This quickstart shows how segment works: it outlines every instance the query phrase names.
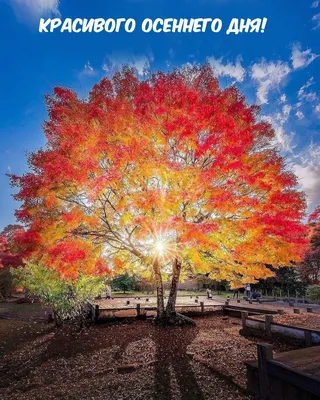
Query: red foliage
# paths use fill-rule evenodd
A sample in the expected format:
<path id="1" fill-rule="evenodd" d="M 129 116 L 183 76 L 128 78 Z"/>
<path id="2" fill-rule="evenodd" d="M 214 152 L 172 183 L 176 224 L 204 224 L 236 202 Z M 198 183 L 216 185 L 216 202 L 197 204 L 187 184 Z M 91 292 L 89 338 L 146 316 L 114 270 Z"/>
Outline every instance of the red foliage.
<path id="1" fill-rule="evenodd" d="M 301 223 L 305 207 L 304 195 L 297 190 L 296 178 L 285 170 L 285 161 L 273 148 L 274 129 L 258 118 L 259 107 L 247 106 L 244 98 L 234 86 L 222 91 L 209 65 L 166 74 L 161 72 L 144 81 L 139 81 L 132 71 L 124 69 L 109 79 L 105 78 L 93 88 L 87 100 L 80 99 L 70 89 L 56 88 L 53 95 L 47 97 L 49 119 L 44 126 L 47 142 L 46 148 L 30 155 L 29 160 L 31 171 L 21 177 L 11 176 L 12 185 L 20 189 L 15 198 L 23 203 L 16 217 L 28 226 L 27 232 L 19 234 L 16 239 L 30 257 L 36 257 L 66 276 L 75 276 L 82 271 L 93 273 L 110 272 L 123 259 L 150 264 L 155 238 L 162 235 L 191 269 L 206 268 L 229 280 L 235 275 L 249 281 L 266 273 L 265 265 L 281 266 L 297 260 L 304 251 L 305 229 Z"/>

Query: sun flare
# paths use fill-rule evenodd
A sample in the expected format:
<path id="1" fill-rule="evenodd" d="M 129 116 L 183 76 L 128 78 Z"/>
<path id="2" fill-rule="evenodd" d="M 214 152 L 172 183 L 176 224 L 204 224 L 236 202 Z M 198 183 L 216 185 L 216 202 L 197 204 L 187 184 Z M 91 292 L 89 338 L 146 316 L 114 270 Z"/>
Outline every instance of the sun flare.
<path id="1" fill-rule="evenodd" d="M 155 248 L 158 254 L 163 255 L 165 251 L 165 245 L 163 241 L 161 240 L 157 240 L 155 244 Z"/>

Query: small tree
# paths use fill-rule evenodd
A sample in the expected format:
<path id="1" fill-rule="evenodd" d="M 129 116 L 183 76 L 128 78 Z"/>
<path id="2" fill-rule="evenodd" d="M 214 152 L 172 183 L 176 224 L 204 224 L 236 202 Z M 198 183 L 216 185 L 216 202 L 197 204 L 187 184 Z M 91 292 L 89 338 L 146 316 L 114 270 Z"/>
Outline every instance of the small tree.
<path id="1" fill-rule="evenodd" d="M 114 290 L 121 289 L 125 295 L 126 291 L 132 290 L 134 289 L 135 279 L 127 274 L 123 274 L 118 276 L 112 280 L 112 287 Z"/>
<path id="2" fill-rule="evenodd" d="M 19 268 L 12 270 L 16 283 L 20 285 L 33 296 L 37 297 L 43 303 L 52 307 L 56 323 L 59 325 L 66 321 L 78 321 L 83 327 L 87 314 L 87 304 L 100 294 L 106 291 L 106 286 L 105 279 L 100 276 L 91 276 L 81 275 L 75 280 L 71 281 L 62 279 L 59 273 L 55 270 L 47 268 L 39 264 L 28 264 L 23 268 Z"/>
<path id="3" fill-rule="evenodd" d="M 308 250 L 307 250 L 303 260 L 299 265 L 299 268 L 302 278 L 306 284 L 319 284 L 320 280 L 320 205 L 315 210 L 310 216 L 308 221 L 309 223 L 309 237 L 310 245 Z"/>

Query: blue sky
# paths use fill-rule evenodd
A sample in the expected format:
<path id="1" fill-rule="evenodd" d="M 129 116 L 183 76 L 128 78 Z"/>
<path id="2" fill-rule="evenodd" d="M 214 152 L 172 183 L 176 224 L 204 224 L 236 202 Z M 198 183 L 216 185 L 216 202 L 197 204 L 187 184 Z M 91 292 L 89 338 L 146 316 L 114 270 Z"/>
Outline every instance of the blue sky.
<path id="1" fill-rule="evenodd" d="M 27 170 L 26 153 L 44 145 L 45 141 L 41 126 L 46 117 L 44 94 L 51 93 L 54 86 L 63 85 L 74 88 L 82 96 L 86 96 L 91 86 L 104 76 L 110 74 L 123 63 L 131 64 L 142 78 L 151 70 L 166 70 L 189 63 L 210 61 L 223 87 L 234 82 L 247 97 L 248 102 L 262 105 L 262 117 L 273 123 L 277 136 L 278 147 L 287 158 L 288 167 L 296 173 L 302 188 L 307 192 L 309 211 L 320 202 L 320 74 L 320 2 L 311 0 L 189 0 L 120 0 L 116 1 L 94 0 L 0 0 L 0 40 L 2 59 L 0 66 L 0 133 L 1 137 L 0 154 L 0 229 L 9 223 L 14 223 L 14 210 L 18 205 L 10 196 L 12 192 L 6 173 L 21 174 Z M 103 33 L 38 33 L 38 26 L 40 17 L 83 18 L 136 18 L 137 26 L 135 32 Z M 142 33 L 138 26 L 144 18 L 221 18 L 224 27 L 220 33 L 149 33 Z M 259 18 L 269 18 L 265 33 L 224 34 L 231 18 Z"/>

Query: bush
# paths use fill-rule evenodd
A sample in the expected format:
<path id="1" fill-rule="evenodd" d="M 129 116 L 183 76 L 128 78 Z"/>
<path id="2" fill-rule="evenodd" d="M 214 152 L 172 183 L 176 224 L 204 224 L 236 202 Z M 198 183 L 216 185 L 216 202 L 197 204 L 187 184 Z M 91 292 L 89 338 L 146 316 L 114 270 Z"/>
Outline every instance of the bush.
<path id="1" fill-rule="evenodd" d="M 16 283 L 22 286 L 30 295 L 40 299 L 41 302 L 52 307 L 56 323 L 59 325 L 66 321 L 79 321 L 81 326 L 83 325 L 87 316 L 87 304 L 99 295 L 107 291 L 107 287 L 104 277 L 81 275 L 78 279 L 71 281 L 66 280 L 61 278 L 59 273 L 55 270 L 47 268 L 41 265 L 35 264 L 27 264 L 24 268 L 11 269 Z"/>
<path id="2" fill-rule="evenodd" d="M 307 288 L 307 296 L 309 299 L 317 301 L 320 300 L 320 285 L 312 285 Z"/>
<path id="3" fill-rule="evenodd" d="M 14 289 L 13 284 L 13 280 L 12 275 L 10 271 L 10 268 L 6 267 L 2 268 L 0 268 L 0 298 L 5 298 L 10 297 L 13 290 Z"/>

